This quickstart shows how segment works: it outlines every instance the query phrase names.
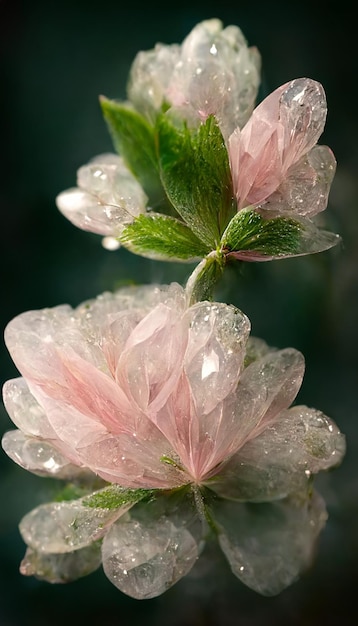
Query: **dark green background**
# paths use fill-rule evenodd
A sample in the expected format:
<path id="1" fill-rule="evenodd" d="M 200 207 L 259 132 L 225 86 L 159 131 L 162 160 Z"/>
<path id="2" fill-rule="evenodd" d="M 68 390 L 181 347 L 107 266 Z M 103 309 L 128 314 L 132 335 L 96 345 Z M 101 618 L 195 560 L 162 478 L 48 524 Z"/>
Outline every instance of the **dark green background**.
<path id="1" fill-rule="evenodd" d="M 157 41 L 179 44 L 197 22 L 213 17 L 241 27 L 250 44 L 258 46 L 263 58 L 261 98 L 288 80 L 306 75 L 321 82 L 326 90 L 329 110 L 325 132 L 320 141 L 331 146 L 339 164 L 325 215 L 327 228 L 342 234 L 342 246 L 313 257 L 247 265 L 226 274 L 216 297 L 241 307 L 252 320 L 253 333 L 280 347 L 295 346 L 306 356 L 306 376 L 298 399 L 331 415 L 347 437 L 347 453 L 342 467 L 318 479 L 317 486 L 326 499 L 329 515 L 312 568 L 295 584 L 275 598 L 264 598 L 244 587 L 231 573 L 219 554 L 205 554 L 192 574 L 156 600 L 136 601 L 126 597 L 109 583 L 101 570 L 84 579 L 65 586 L 53 586 L 18 574 L 18 566 L 25 550 L 16 525 L 24 514 L 49 496 L 51 487 L 46 480 L 29 475 L 0 453 L 0 626 L 59 626 L 68 623 L 115 626 L 127 623 L 180 626 L 301 626 L 352 625 L 358 622 L 356 595 L 358 556 L 358 441 L 357 413 L 358 281 L 358 135 L 356 23 L 352 11 L 344 3 L 234 2 L 189 1 L 158 7 L 157 2 L 81 1 L 0 1 L 1 139 L 0 194 L 1 216 L 1 291 L 0 324 L 2 329 L 13 316 L 24 311 L 67 302 L 75 306 L 83 300 L 132 279 L 141 282 L 186 280 L 190 266 L 151 262 L 123 251 L 112 253 L 102 249 L 99 237 L 76 229 L 56 210 L 55 197 L 59 192 L 75 184 L 76 169 L 97 154 L 113 149 L 98 104 L 99 93 L 112 98 L 124 98 L 129 66 L 138 50 L 152 48 Z M 2 341 L 0 348 L 1 383 L 17 373 Z M 0 414 L 1 433 L 13 426 L 2 407 Z"/>

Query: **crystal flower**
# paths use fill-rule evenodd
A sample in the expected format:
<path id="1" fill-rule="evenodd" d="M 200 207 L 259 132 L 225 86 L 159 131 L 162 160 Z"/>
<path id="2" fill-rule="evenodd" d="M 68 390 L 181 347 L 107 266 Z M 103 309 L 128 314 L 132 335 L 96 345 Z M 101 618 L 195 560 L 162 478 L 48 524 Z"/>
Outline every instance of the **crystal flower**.
<path id="1" fill-rule="evenodd" d="M 301 78 L 290 81 L 274 91 L 259 104 L 243 129 L 236 128 L 228 140 L 228 146 L 234 193 L 237 201 L 238 210 L 250 206 L 254 206 L 265 212 L 267 216 L 293 214 L 299 216 L 310 217 L 325 209 L 327 205 L 329 191 L 336 169 L 336 162 L 333 154 L 329 147 L 316 144 L 323 131 L 327 113 L 327 108 L 324 90 L 321 84 L 309 78 Z"/>
<path id="2" fill-rule="evenodd" d="M 3 390 L 4 404 L 17 429 L 5 433 L 2 442 L 4 450 L 18 465 L 38 475 L 56 477 L 71 483 L 78 496 L 40 505 L 22 519 L 19 530 L 28 547 L 20 571 L 52 582 L 68 581 L 91 572 L 102 564 L 108 579 L 123 592 L 137 599 L 154 597 L 162 593 L 191 570 L 205 544 L 209 530 L 215 533 L 235 576 L 260 593 L 273 594 L 290 584 L 309 563 L 316 540 L 327 516 L 323 500 L 312 489 L 312 475 L 337 465 L 344 455 L 345 441 L 334 422 L 317 410 L 302 406 L 290 407 L 300 387 L 304 371 L 304 358 L 296 349 L 270 349 L 264 342 L 249 336 L 250 320 L 231 304 L 203 301 L 188 307 L 186 291 L 175 282 L 168 286 L 147 285 L 106 293 L 73 309 L 66 305 L 21 314 L 9 323 L 5 332 L 6 345 L 22 377 L 7 381 Z"/>
<path id="3" fill-rule="evenodd" d="M 158 42 L 153 50 L 138 52 L 131 67 L 127 91 L 129 99 L 138 111 L 152 121 L 164 105 L 179 108 L 190 119 L 194 117 L 203 120 L 213 113 L 216 117 L 224 136 L 228 136 L 237 126 L 242 127 L 248 119 L 254 107 L 260 81 L 261 57 L 256 47 L 248 47 L 246 39 L 239 27 L 232 25 L 225 28 L 219 19 L 210 19 L 201 22 L 195 26 L 181 44 L 165 45 Z"/>
<path id="4" fill-rule="evenodd" d="M 77 187 L 71 188 L 60 193 L 56 198 L 56 204 L 61 213 L 76 226 L 84 230 L 110 237 L 118 237 L 125 226 L 146 211 L 147 197 L 139 183 L 127 167 L 121 157 L 109 153 L 94 157 L 87 165 L 81 166 L 77 172 Z"/>

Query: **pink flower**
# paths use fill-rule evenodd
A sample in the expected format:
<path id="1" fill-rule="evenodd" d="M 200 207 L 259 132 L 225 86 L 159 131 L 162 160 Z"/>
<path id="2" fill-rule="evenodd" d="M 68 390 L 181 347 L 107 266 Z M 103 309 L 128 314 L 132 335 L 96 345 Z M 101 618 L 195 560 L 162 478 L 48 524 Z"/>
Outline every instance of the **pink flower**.
<path id="1" fill-rule="evenodd" d="M 3 435 L 3 449 L 20 466 L 35 473 L 80 482 L 85 489 L 83 498 L 41 505 L 25 516 L 20 525 L 21 535 L 29 547 L 20 570 L 52 581 L 72 579 L 98 567 L 101 561 L 109 579 L 128 595 L 142 599 L 159 595 L 192 568 L 203 546 L 203 523 L 209 516 L 234 573 L 261 593 L 275 593 L 288 584 L 307 561 L 318 533 L 326 518 L 324 505 L 318 497 L 306 497 L 311 474 L 338 464 L 344 453 L 344 439 L 333 422 L 318 411 L 301 406 L 289 408 L 299 390 L 304 372 L 304 357 L 295 349 L 271 350 L 263 342 L 249 337 L 250 323 L 246 316 L 233 306 L 205 301 L 188 307 L 184 290 L 176 283 L 166 287 L 148 286 L 122 289 L 113 294 L 107 293 L 74 309 L 64 306 L 21 314 L 8 324 L 5 334 L 7 348 L 23 377 L 8 381 L 4 387 L 4 403 L 17 429 Z M 263 561 L 252 563 L 253 553 L 238 550 L 242 539 L 251 532 L 253 510 L 245 509 L 245 502 L 265 502 L 280 510 L 280 518 L 291 539 L 274 577 L 262 576 Z M 258 534 L 256 542 L 272 542 L 272 534 Z M 97 477 L 101 488 L 90 496 Z M 233 519 L 241 518 L 236 535 Z M 291 537 L 297 530 L 297 542 Z"/>
<path id="2" fill-rule="evenodd" d="M 229 158 L 232 175 L 234 194 L 236 198 L 238 210 L 251 206 L 258 207 L 267 217 L 287 214 L 306 217 L 311 217 L 326 208 L 330 188 L 336 169 L 336 162 L 332 151 L 326 146 L 315 145 L 323 131 L 327 113 L 325 93 L 321 84 L 309 78 L 299 78 L 286 83 L 269 95 L 254 111 L 250 119 L 242 129 L 237 128 L 228 139 Z"/>

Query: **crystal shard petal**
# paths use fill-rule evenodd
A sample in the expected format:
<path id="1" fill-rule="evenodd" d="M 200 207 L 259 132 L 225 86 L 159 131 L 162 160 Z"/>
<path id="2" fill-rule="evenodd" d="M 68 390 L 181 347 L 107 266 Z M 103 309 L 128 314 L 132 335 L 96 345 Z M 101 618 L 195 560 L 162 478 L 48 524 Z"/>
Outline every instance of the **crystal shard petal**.
<path id="1" fill-rule="evenodd" d="M 294 497 L 281 501 L 268 504 L 241 504 L 220 500 L 212 513 L 219 532 L 218 538 L 220 545 L 235 575 L 245 584 L 257 592 L 269 596 L 276 595 L 296 580 L 311 564 L 318 536 L 325 524 L 327 517 L 324 501 L 315 491 L 311 498 Z"/>
<path id="2" fill-rule="evenodd" d="M 182 495 L 178 495 L 178 503 L 175 495 L 168 498 L 159 498 L 157 502 L 147 504 L 143 507 L 134 507 L 133 513 L 115 523 L 105 537 L 102 546 L 102 556 L 104 572 L 111 582 L 124 593 L 136 599 L 146 599 L 153 598 L 163 593 L 189 572 L 198 558 L 201 547 L 200 524 L 198 533 L 198 521 L 192 503 L 184 500 Z"/>

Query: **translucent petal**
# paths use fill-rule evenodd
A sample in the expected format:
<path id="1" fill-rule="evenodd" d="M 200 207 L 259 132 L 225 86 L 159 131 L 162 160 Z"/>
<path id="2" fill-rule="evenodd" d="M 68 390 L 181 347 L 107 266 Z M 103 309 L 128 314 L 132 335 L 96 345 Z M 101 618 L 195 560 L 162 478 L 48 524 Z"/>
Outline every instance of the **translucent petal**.
<path id="1" fill-rule="evenodd" d="M 4 404 L 11 418 L 23 433 L 23 438 L 19 432 L 7 436 L 6 443 L 6 451 L 13 460 L 31 471 L 46 471 L 43 463 L 49 462 L 52 468 L 51 472 L 64 463 L 59 458 L 65 458 L 67 463 L 81 465 L 75 448 L 79 441 L 97 436 L 98 425 L 78 412 L 73 407 L 69 407 L 66 400 L 61 404 L 43 395 L 39 388 L 32 388 L 37 398 L 33 394 L 24 378 L 18 378 L 7 381 L 4 385 L 3 390 Z M 58 460 L 53 464 L 50 460 L 53 453 Z M 69 471 L 76 473 L 75 466 L 69 466 Z M 48 459 L 42 453 L 46 449 L 50 455 Z M 38 454 L 37 445 L 42 451 L 39 458 Z M 38 438 L 38 443 L 31 439 L 31 437 Z"/>
<path id="2" fill-rule="evenodd" d="M 327 113 L 327 105 L 326 98 L 323 86 L 319 82 L 304 77 L 293 80 L 286 84 L 279 101 L 279 116 L 285 132 L 283 159 L 286 166 L 287 167 L 296 162 L 316 144 L 324 129 Z"/>
<path id="3" fill-rule="evenodd" d="M 187 343 L 187 329 L 177 311 L 161 304 L 156 307 L 137 325 L 128 338 L 117 364 L 115 373 L 118 383 L 125 392 L 127 396 L 143 410 L 147 410 L 154 413 L 162 406 L 173 389 L 181 373 L 183 359 Z"/>
<path id="4" fill-rule="evenodd" d="M 31 393 L 24 378 L 17 378 L 6 381 L 3 387 L 3 399 L 5 407 L 14 424 L 26 434 L 50 439 L 55 437 L 55 433 L 50 424 L 43 408 L 39 404 Z"/>
<path id="5" fill-rule="evenodd" d="M 294 399 L 301 385 L 304 371 L 304 360 L 302 354 L 294 349 L 287 349 L 270 352 L 264 357 L 253 362 L 243 371 L 235 394 L 229 396 L 223 407 L 222 426 L 220 433 L 220 438 L 217 438 L 217 448 L 221 447 L 226 457 L 235 452 L 248 440 L 256 436 L 283 409 L 288 407 Z"/>
<path id="6" fill-rule="evenodd" d="M 77 453 L 85 466 L 92 467 L 105 480 L 119 484 L 125 487 L 136 488 L 157 488 L 168 489 L 177 487 L 189 482 L 189 477 L 174 464 L 170 465 L 164 461 L 168 458 L 173 459 L 173 450 L 169 443 L 157 428 L 147 419 L 148 431 L 135 432 L 131 435 L 123 434 L 115 436 L 109 434 L 90 444 L 79 448 Z"/>
<path id="7" fill-rule="evenodd" d="M 42 476 L 50 476 L 62 479 L 69 480 L 80 477 L 84 472 L 82 468 L 69 462 L 69 459 L 62 454 L 50 443 L 40 439 L 23 434 L 20 430 L 14 430 L 4 433 L 2 440 L 2 446 L 7 455 L 16 463 L 25 469 L 35 474 Z"/>
<path id="8" fill-rule="evenodd" d="M 280 410 L 290 405 L 301 384 L 304 368 L 303 356 L 297 351 L 289 349 L 270 352 L 244 369 L 240 377 L 237 389 L 216 405 L 214 409 L 205 415 L 199 412 L 194 405 L 190 387 L 191 381 L 183 376 L 178 386 L 163 409 L 157 416 L 157 424 L 170 442 L 177 453 L 180 462 L 197 483 L 207 479 L 220 471 L 217 466 L 238 450 L 246 440 L 256 435 Z"/>
<path id="9" fill-rule="evenodd" d="M 153 122 L 164 101 L 168 102 L 176 109 L 181 108 L 189 120 L 195 115 L 198 121 L 214 113 L 219 121 L 224 136 L 228 136 L 236 126 L 243 126 L 251 114 L 257 95 L 260 80 L 261 58 L 257 48 L 247 46 L 247 42 L 241 30 L 236 26 L 224 27 L 219 19 L 209 19 L 196 25 L 180 46 L 176 44 L 169 46 L 157 44 L 153 50 L 138 52 L 131 69 L 127 93 L 132 103 Z"/>
<path id="10" fill-rule="evenodd" d="M 240 209 L 246 206 L 260 204 L 274 192 L 284 180 L 290 167 L 314 147 L 323 131 L 327 112 L 325 94 L 321 84 L 308 78 L 300 78 L 289 82 L 281 86 L 264 99 L 254 111 L 251 117 L 242 130 L 236 129 L 228 139 L 228 144 L 234 191 Z"/>
<path id="11" fill-rule="evenodd" d="M 310 483 L 312 475 L 340 464 L 345 453 L 345 438 L 332 420 L 319 411 L 302 406 L 296 406 L 279 414 L 274 424 L 270 425 L 257 437 L 247 442 L 212 481 L 209 486 L 222 497 L 245 501 L 265 501 L 284 497 L 293 492 L 306 489 Z"/>
<path id="12" fill-rule="evenodd" d="M 24 312 L 11 320 L 5 330 L 5 341 L 9 351 L 19 370 L 27 365 L 30 380 L 45 373 L 57 372 L 58 362 L 56 351 L 61 347 L 68 355 L 73 350 L 82 358 L 102 370 L 106 370 L 106 362 L 99 345 L 93 340 L 88 325 L 82 323 L 81 316 L 74 311 L 69 305 L 61 305 L 51 308 Z"/>
<path id="13" fill-rule="evenodd" d="M 155 307 L 161 303 L 178 311 L 183 311 L 185 307 L 185 292 L 182 286 L 177 283 L 166 285 L 153 284 L 147 285 L 134 285 L 127 287 L 123 287 L 114 292 L 106 292 L 93 299 L 87 300 L 76 308 L 73 313 L 78 320 L 83 333 L 87 336 L 91 344 L 103 346 L 108 334 L 110 334 L 109 340 L 114 340 L 113 335 L 121 334 L 119 338 L 120 347 L 123 347 L 132 327 L 131 320 L 136 324 Z M 122 323 L 124 328 L 120 329 Z"/>
<path id="14" fill-rule="evenodd" d="M 77 173 L 77 186 L 62 192 L 56 198 L 57 207 L 73 224 L 85 230 L 106 236 L 118 236 L 123 229 L 124 225 L 130 223 L 141 213 L 145 212 L 147 201 L 147 197 L 137 180 L 125 165 L 123 159 L 117 155 L 105 154 L 95 158 L 88 164 L 80 168 Z"/>
<path id="15" fill-rule="evenodd" d="M 218 540 L 234 574 L 245 584 L 257 592 L 269 596 L 276 595 L 292 583 L 311 565 L 319 534 L 328 518 L 324 502 L 317 493 L 313 493 L 312 498 L 294 497 L 272 503 L 254 504 L 235 503 L 225 500 L 217 500 L 212 510 L 212 514 L 219 533 Z"/>
<path id="16" fill-rule="evenodd" d="M 183 502 L 179 509 L 165 512 L 165 507 L 157 506 L 155 502 L 146 504 L 145 510 L 141 507 L 133 509 L 130 519 L 126 518 L 114 524 L 104 539 L 102 549 L 103 568 L 106 575 L 112 583 L 124 593 L 136 599 L 146 599 L 153 598 L 162 594 L 190 571 L 197 559 L 202 546 L 200 540 L 195 539 L 197 518 L 193 518 L 193 508 L 188 508 Z"/>
<path id="17" fill-rule="evenodd" d="M 104 355 L 99 345 L 93 345 L 90 338 L 81 329 L 77 318 L 71 314 L 71 307 L 56 307 L 52 309 L 45 309 L 41 311 L 29 311 L 13 319 L 8 325 L 5 332 L 6 343 L 17 367 L 31 385 L 31 391 L 44 407 L 47 398 L 47 416 L 56 402 L 65 405 L 64 420 L 69 407 L 88 417 L 81 420 L 96 433 L 104 432 L 102 424 L 110 424 L 113 429 L 121 429 L 119 416 L 131 414 L 128 401 L 123 392 L 110 376 Z M 79 417 L 76 422 L 79 429 L 80 421 Z M 58 431 L 52 421 L 53 428 Z"/>
<path id="18" fill-rule="evenodd" d="M 91 573 L 100 567 L 101 563 L 101 548 L 99 542 L 96 542 L 87 547 L 71 552 L 59 554 L 47 554 L 27 548 L 26 552 L 20 566 L 20 573 L 26 576 L 34 576 L 38 579 L 51 583 L 68 583 L 78 579 Z"/>
<path id="19" fill-rule="evenodd" d="M 157 43 L 153 50 L 145 51 L 140 51 L 136 56 L 130 70 L 127 92 L 129 98 L 136 108 L 149 119 L 154 121 L 156 112 L 160 110 L 162 104 L 165 99 L 165 92 L 173 72 L 174 67 L 180 61 L 180 46 L 176 44 L 168 45 Z"/>
<path id="20" fill-rule="evenodd" d="M 271 347 L 262 339 L 251 335 L 248 339 L 246 346 L 245 356 L 245 360 L 244 362 L 246 367 L 252 362 L 261 358 L 265 356 L 270 352 L 276 351 L 276 349 Z"/>
<path id="21" fill-rule="evenodd" d="M 222 401 L 237 385 L 245 354 L 245 346 L 250 327 L 250 323 L 246 316 L 234 307 L 223 304 L 203 302 L 193 306 L 188 311 L 186 317 L 190 324 L 189 340 L 184 362 L 184 372 L 164 407 L 152 418 L 170 442 L 177 455 L 173 459 L 185 468 L 196 481 L 216 462 L 216 446 L 220 431 L 226 427 L 222 420 Z"/>
<path id="22" fill-rule="evenodd" d="M 261 207 L 269 215 L 283 215 L 287 212 L 291 215 L 312 216 L 324 210 L 327 206 L 330 189 L 336 170 L 336 160 L 331 150 L 326 146 L 317 145 L 288 170 L 287 176 L 275 192 L 268 197 Z"/>
<path id="23" fill-rule="evenodd" d="M 251 114 L 257 95 L 260 80 L 261 58 L 256 48 L 248 48 L 246 40 L 241 30 L 236 26 L 224 27 L 219 19 L 208 19 L 196 25 L 183 42 L 181 50 L 181 62 L 175 66 L 167 92 L 169 100 L 175 107 L 188 102 L 203 119 L 212 113 L 217 117 L 224 136 L 228 136 L 236 126 L 243 126 Z"/>
<path id="24" fill-rule="evenodd" d="M 85 547 L 104 536 L 110 526 L 134 504 L 131 502 L 127 503 L 116 509 L 98 508 L 89 506 L 85 504 L 87 496 L 77 500 L 48 503 L 38 506 L 23 517 L 19 525 L 19 529 L 24 542 L 35 551 L 42 553 L 58 554 L 71 552 Z"/>
<path id="25" fill-rule="evenodd" d="M 190 385 L 198 415 L 207 414 L 236 387 L 238 379 L 243 363 L 246 343 L 250 330 L 250 321 L 242 312 L 233 306 L 220 303 L 201 302 L 189 309 L 187 316 L 190 323 L 189 340 L 184 362 L 184 366 Z"/>

